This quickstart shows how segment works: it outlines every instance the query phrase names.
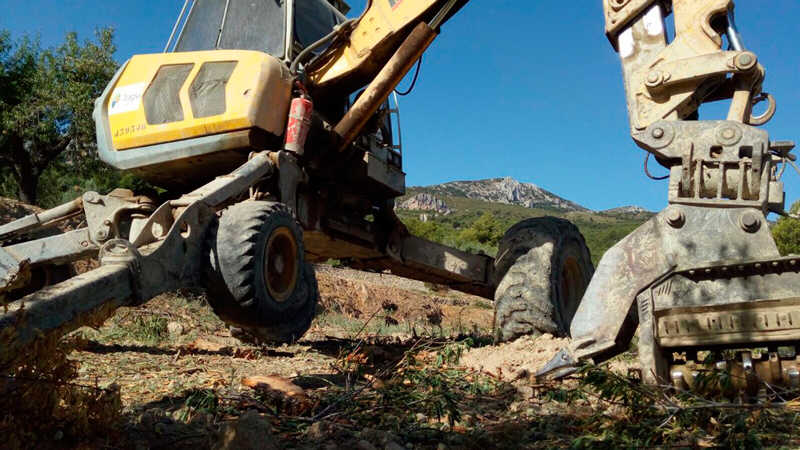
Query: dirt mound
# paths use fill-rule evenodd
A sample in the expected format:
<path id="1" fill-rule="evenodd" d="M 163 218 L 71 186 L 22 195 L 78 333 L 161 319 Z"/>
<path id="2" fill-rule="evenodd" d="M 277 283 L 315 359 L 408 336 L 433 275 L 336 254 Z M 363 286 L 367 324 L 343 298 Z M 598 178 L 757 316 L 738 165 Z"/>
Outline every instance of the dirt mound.
<path id="1" fill-rule="evenodd" d="M 465 367 L 489 373 L 503 380 L 513 380 L 533 375 L 555 356 L 557 352 L 569 344 L 569 339 L 559 339 L 549 334 L 545 334 L 537 337 L 525 336 L 511 342 L 495 346 L 489 346 L 468 350 L 462 357 L 459 363 Z"/>
<path id="2" fill-rule="evenodd" d="M 491 328 L 493 311 L 489 301 L 481 298 L 452 291 L 441 294 L 412 289 L 402 282 L 396 288 L 391 285 L 392 276 L 384 276 L 379 280 L 373 281 L 360 272 L 334 269 L 320 266 L 317 270 L 317 277 L 321 296 L 320 305 L 323 310 L 344 315 L 355 319 L 366 320 L 374 316 L 410 326 L 433 326 L 468 332 L 474 329 L 487 330 Z"/>
<path id="3" fill-rule="evenodd" d="M 319 264 L 315 269 L 318 275 L 321 273 L 328 274 L 334 277 L 384 286 L 428 293 L 429 291 L 424 282 L 401 277 L 387 273 L 381 273 L 361 271 L 352 269 L 345 267 L 336 267 L 325 264 Z"/>

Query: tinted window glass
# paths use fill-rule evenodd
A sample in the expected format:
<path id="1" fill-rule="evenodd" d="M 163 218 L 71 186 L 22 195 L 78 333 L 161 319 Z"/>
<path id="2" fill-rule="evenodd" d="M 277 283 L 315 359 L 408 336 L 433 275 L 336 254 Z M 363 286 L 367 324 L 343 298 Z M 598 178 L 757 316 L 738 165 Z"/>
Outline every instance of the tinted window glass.
<path id="1" fill-rule="evenodd" d="M 179 95 L 180 90 L 194 67 L 192 64 L 161 66 L 155 78 L 144 94 L 143 101 L 147 123 L 153 125 L 181 121 L 184 117 Z"/>
<path id="2" fill-rule="evenodd" d="M 225 11 L 226 0 L 197 0 L 176 48 L 178 52 L 223 49 L 255 50 L 264 52 L 283 58 L 285 29 L 284 8 L 285 0 L 230 0 L 226 16 Z M 224 15 L 225 22 L 220 38 L 220 27 Z M 219 47 L 216 45 L 219 37 Z"/>
<path id="3" fill-rule="evenodd" d="M 328 34 L 332 31 L 337 22 L 336 17 L 330 7 L 325 0 L 295 0 L 295 35 L 302 47 L 306 47 L 312 44 Z"/>
<path id="4" fill-rule="evenodd" d="M 207 117 L 222 114 L 226 111 L 226 91 L 227 84 L 238 62 L 210 62 L 202 65 L 198 73 L 189 90 L 189 96 L 194 118 L 198 118 Z"/>
<path id="5" fill-rule="evenodd" d="M 214 49 L 219 35 L 219 30 L 226 2 L 223 0 L 196 0 L 190 16 L 187 21 L 181 38 L 176 48 L 178 52 L 210 50 Z"/>
<path id="6" fill-rule="evenodd" d="M 284 49 L 284 25 L 283 0 L 230 0 L 230 5 L 227 14 L 219 47 L 223 49 L 236 49 L 257 50 L 281 57 Z"/>

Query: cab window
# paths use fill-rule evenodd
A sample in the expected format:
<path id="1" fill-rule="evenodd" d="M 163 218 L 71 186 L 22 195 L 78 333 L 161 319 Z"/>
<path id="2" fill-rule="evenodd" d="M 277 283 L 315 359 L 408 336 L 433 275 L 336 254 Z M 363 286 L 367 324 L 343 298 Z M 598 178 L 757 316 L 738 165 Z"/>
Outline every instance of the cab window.
<path id="1" fill-rule="evenodd" d="M 243 50 L 256 50 L 280 57 L 284 56 L 285 23 L 284 0 L 195 0 L 191 13 L 187 19 L 180 39 L 176 47 L 177 52 L 198 51 L 220 49 Z"/>
<path id="2" fill-rule="evenodd" d="M 282 58 L 284 51 L 284 38 L 285 34 L 284 21 L 283 0 L 230 0 L 230 5 L 226 17 L 220 42 L 219 49 L 236 49 L 259 50 Z"/>
<path id="3" fill-rule="evenodd" d="M 294 23 L 295 38 L 300 44 L 304 48 L 312 44 L 330 33 L 340 21 L 333 9 L 325 0 L 295 0 Z"/>

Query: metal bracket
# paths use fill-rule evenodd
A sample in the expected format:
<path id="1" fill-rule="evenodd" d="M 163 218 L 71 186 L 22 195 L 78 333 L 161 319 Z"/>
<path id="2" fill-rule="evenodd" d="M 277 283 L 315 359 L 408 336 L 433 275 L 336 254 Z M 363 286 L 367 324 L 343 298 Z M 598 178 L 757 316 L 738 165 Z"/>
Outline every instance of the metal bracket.
<path id="1" fill-rule="evenodd" d="M 105 243 L 99 250 L 98 259 L 101 265 L 122 265 L 128 267 L 131 273 L 130 279 L 131 283 L 131 293 L 130 298 L 140 303 L 143 299 L 141 295 L 142 287 L 141 289 L 142 280 L 141 276 L 142 270 L 142 255 L 130 242 L 120 239 L 114 239 Z"/>
<path id="2" fill-rule="evenodd" d="M 297 192 L 298 187 L 301 183 L 305 182 L 307 178 L 303 170 L 299 165 L 295 156 L 288 152 L 281 150 L 278 154 L 279 180 L 279 186 L 281 202 L 288 206 L 295 215 L 299 212 Z"/>
<path id="3" fill-rule="evenodd" d="M 653 124 L 645 131 L 634 134 L 634 138 L 641 147 L 654 154 L 662 161 L 681 161 L 671 169 L 669 199 L 670 203 L 704 206 L 732 206 L 751 207 L 766 211 L 769 205 L 776 202 L 779 194 L 772 194 L 771 188 L 780 189 L 772 173 L 771 143 L 767 132 L 735 121 L 706 121 L 696 122 L 660 121 Z"/>
<path id="4" fill-rule="evenodd" d="M 107 195 L 100 195 L 95 192 L 87 192 L 82 196 L 86 220 L 92 242 L 100 245 L 112 239 L 126 237 L 122 229 L 123 225 L 123 218 L 133 213 L 148 214 L 155 208 L 149 199 L 134 196 L 133 192 L 125 189 L 116 189 Z"/>

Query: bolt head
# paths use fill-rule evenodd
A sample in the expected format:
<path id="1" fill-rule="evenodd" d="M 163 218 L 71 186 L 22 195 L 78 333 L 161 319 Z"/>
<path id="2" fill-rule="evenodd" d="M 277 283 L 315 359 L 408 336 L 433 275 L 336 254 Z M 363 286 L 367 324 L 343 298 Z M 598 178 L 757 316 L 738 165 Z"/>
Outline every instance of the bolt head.
<path id="1" fill-rule="evenodd" d="M 87 202 L 92 204 L 96 203 L 100 200 L 95 192 L 89 192 L 85 194 L 84 199 Z"/>
<path id="2" fill-rule="evenodd" d="M 660 139 L 664 137 L 665 133 L 664 129 L 659 127 L 658 127 L 652 130 L 652 136 L 657 139 Z"/>
<path id="3" fill-rule="evenodd" d="M 748 211 L 742 214 L 740 218 L 740 224 L 743 229 L 748 232 L 755 232 L 759 230 L 761 226 L 761 221 L 760 217 L 753 212 Z"/>
<path id="4" fill-rule="evenodd" d="M 661 73 L 657 71 L 651 71 L 648 75 L 646 80 L 649 85 L 655 85 L 660 84 L 660 83 L 662 79 Z"/>
<path id="5" fill-rule="evenodd" d="M 683 226 L 685 222 L 685 215 L 681 209 L 673 206 L 669 208 L 666 212 L 666 220 L 669 225 L 676 228 L 679 228 Z"/>
<path id="6" fill-rule="evenodd" d="M 628 2 L 630 0 L 611 0 L 610 2 L 613 9 L 617 11 L 624 7 Z"/>
<path id="7" fill-rule="evenodd" d="M 741 130 L 734 125 L 724 125 L 717 129 L 716 134 L 716 140 L 718 144 L 725 146 L 731 146 L 737 144 L 742 138 L 743 134 Z"/>
<path id="8" fill-rule="evenodd" d="M 745 70 L 751 68 L 755 64 L 756 60 L 753 54 L 749 53 L 743 53 L 736 59 L 736 64 L 739 69 Z"/>

